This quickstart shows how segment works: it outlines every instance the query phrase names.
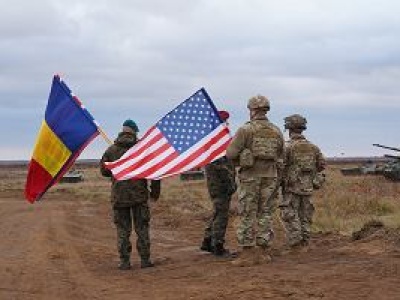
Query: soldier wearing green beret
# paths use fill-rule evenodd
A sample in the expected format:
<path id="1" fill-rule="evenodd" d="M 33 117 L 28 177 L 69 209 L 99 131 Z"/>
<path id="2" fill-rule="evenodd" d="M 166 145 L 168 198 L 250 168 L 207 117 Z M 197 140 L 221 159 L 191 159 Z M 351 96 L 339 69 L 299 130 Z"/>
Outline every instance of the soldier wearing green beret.
<path id="1" fill-rule="evenodd" d="M 116 181 L 112 176 L 111 171 L 106 168 L 104 162 L 111 162 L 118 159 L 130 148 L 138 142 L 137 134 L 139 130 L 137 124 L 132 120 L 128 119 L 123 124 L 122 130 L 114 142 L 105 152 L 102 157 L 100 164 L 101 174 L 106 177 L 111 177 L 112 186 L 111 191 L 111 201 L 113 212 L 113 218 L 117 231 L 118 249 L 120 260 L 119 269 L 123 270 L 127 270 L 131 269 L 131 263 L 130 258 L 132 250 L 132 245 L 130 241 L 131 232 L 133 227 L 137 236 L 136 247 L 141 260 L 141 268 L 153 267 L 153 263 L 150 259 L 150 239 L 149 234 L 150 212 L 148 202 L 149 198 L 155 201 L 159 198 L 161 186 L 160 181 L 155 180 L 151 180 L 150 185 L 150 193 L 148 187 L 148 181 L 145 179 Z"/>

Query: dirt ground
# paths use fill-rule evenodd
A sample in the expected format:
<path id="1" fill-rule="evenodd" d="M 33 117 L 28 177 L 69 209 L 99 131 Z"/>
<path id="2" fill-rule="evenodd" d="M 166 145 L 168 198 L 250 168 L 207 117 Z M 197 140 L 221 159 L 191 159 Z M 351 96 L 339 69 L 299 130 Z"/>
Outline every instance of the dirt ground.
<path id="1" fill-rule="evenodd" d="M 181 185 L 180 199 L 170 200 L 171 195 L 165 192 L 169 187 L 177 189 L 180 183 L 175 179 L 163 183 L 163 196 L 152 208 L 151 239 L 154 268 L 140 269 L 136 251 L 133 252 L 133 270 L 120 272 L 117 268 L 116 234 L 111 219 L 110 206 L 108 200 L 109 183 L 99 179 L 90 192 L 90 185 L 64 184 L 49 192 L 43 201 L 32 205 L 25 201 L 22 195 L 24 171 L 15 172 L 2 168 L 0 174 L 0 299 L 175 299 L 396 299 L 400 299 L 400 238 L 397 232 L 378 227 L 355 241 L 350 237 L 333 234 L 315 234 L 308 252 L 275 256 L 270 264 L 247 267 L 234 267 L 229 260 L 219 259 L 199 251 L 205 220 L 208 214 L 194 205 L 187 205 L 195 191 Z M 234 234 L 235 220 L 233 216 L 228 229 L 228 246 L 236 249 Z M 277 237 L 274 248 L 277 255 L 283 243 L 283 233 L 277 220 Z M 180 209 L 171 210 L 171 204 Z"/>

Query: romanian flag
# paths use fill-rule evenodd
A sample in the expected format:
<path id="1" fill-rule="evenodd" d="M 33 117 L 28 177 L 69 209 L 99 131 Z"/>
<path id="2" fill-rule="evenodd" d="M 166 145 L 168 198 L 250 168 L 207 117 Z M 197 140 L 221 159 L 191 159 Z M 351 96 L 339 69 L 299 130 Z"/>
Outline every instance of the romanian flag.
<path id="1" fill-rule="evenodd" d="M 82 151 L 99 133 L 98 127 L 94 119 L 91 115 L 84 107 L 78 98 L 71 93 L 71 91 L 58 75 L 55 75 L 53 80 L 45 115 L 38 135 L 29 166 L 25 190 L 25 196 L 28 201 L 32 203 L 40 199 L 49 188 L 55 184 L 68 170 Z"/>

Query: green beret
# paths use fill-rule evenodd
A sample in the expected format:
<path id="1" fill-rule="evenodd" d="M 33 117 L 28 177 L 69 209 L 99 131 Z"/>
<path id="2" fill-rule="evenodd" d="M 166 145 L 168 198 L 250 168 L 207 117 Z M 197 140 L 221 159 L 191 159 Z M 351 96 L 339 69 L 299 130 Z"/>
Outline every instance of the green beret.
<path id="1" fill-rule="evenodd" d="M 139 132 L 138 126 L 137 125 L 133 120 L 129 119 L 128 119 L 124 121 L 123 126 L 125 126 L 130 127 L 133 131 L 138 132 Z"/>

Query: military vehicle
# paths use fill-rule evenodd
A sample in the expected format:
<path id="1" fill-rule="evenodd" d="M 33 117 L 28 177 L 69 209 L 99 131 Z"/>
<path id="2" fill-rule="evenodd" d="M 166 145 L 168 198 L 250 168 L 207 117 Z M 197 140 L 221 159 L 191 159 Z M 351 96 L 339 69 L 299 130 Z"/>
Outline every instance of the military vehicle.
<path id="1" fill-rule="evenodd" d="M 394 181 L 400 181 L 400 156 L 385 154 L 387 155 L 383 155 L 389 160 L 383 166 L 383 168 L 382 173 L 384 177 Z M 400 152 L 400 148 L 391 147 L 379 144 L 373 144 L 373 146 L 398 152 Z"/>
<path id="2" fill-rule="evenodd" d="M 193 180 L 203 180 L 205 177 L 204 169 L 200 168 L 195 168 L 191 170 L 184 172 L 180 174 L 180 180 L 184 181 Z"/>
<path id="3" fill-rule="evenodd" d="M 346 176 L 351 175 L 349 176 L 360 175 L 366 175 L 371 174 L 373 175 L 382 174 L 382 166 L 372 162 L 373 161 L 369 161 L 364 164 L 360 166 L 354 167 L 343 168 L 340 170 L 342 174 Z"/>
<path id="4" fill-rule="evenodd" d="M 82 171 L 76 170 L 70 170 L 61 178 L 59 182 L 62 183 L 75 183 L 80 182 L 84 180 L 84 174 Z"/>

